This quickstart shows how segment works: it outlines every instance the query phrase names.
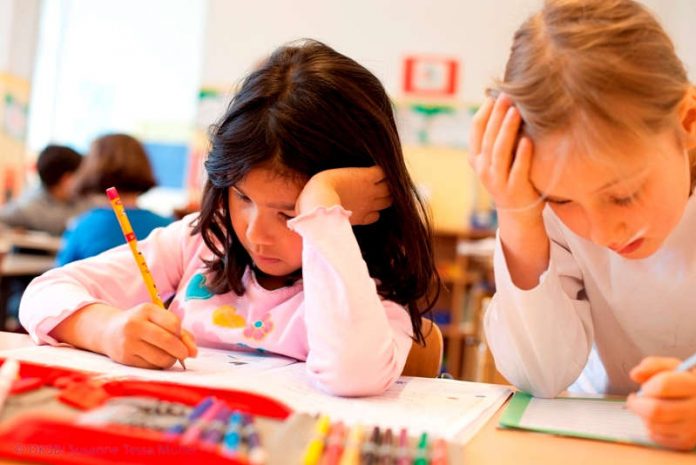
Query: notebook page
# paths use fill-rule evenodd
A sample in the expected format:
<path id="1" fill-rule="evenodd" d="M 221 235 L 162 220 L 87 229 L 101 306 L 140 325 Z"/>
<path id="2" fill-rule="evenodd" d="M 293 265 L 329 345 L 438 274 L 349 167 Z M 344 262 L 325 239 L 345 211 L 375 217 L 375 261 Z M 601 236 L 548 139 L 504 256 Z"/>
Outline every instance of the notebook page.
<path id="1" fill-rule="evenodd" d="M 120 364 L 103 355 L 65 346 L 54 347 L 50 346 L 33 346 L 0 351 L 0 358 L 9 357 L 24 361 L 61 367 L 102 374 L 109 378 L 136 378 L 153 381 L 175 382 L 184 384 L 219 387 L 234 387 L 235 380 L 249 377 L 262 372 L 295 363 L 295 359 L 269 354 L 260 355 L 252 352 L 242 352 L 205 348 L 198 348 L 198 357 L 186 359 L 187 370 L 183 370 L 178 364 L 167 370 L 158 370 L 139 368 Z"/>
<path id="2" fill-rule="evenodd" d="M 629 410 L 626 406 L 625 402 L 588 399 L 571 399 L 567 398 L 551 399 L 544 399 L 532 398 L 520 419 L 519 426 L 525 428 L 592 437 L 619 441 L 652 444 L 647 430 L 639 416 Z"/>
<path id="3" fill-rule="evenodd" d="M 306 367 L 303 362 L 265 372 L 247 386 L 252 390 L 281 399 L 297 411 L 309 414 L 327 413 L 333 420 L 340 420 L 350 425 L 358 423 L 396 429 L 405 427 L 414 432 L 424 432 L 463 444 L 476 433 L 511 394 L 511 390 L 504 386 L 451 380 L 410 377 L 401 377 L 383 394 L 371 397 L 350 398 L 333 396 L 322 392 L 313 385 L 306 374 Z"/>

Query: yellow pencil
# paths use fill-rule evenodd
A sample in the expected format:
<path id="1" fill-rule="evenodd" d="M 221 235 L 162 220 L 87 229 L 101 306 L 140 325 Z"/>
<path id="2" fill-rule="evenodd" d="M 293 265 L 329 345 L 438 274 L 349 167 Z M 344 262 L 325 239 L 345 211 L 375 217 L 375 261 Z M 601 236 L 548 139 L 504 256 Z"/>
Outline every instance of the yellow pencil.
<path id="1" fill-rule="evenodd" d="M 120 197 L 115 187 L 112 187 L 105 190 L 118 221 L 124 236 L 129 246 L 153 303 L 164 309 L 164 304 L 158 293 L 154 280 L 143 256 L 138 249 L 137 244 L 137 239 L 127 216 Z M 179 361 L 182 367 L 186 369 L 183 359 Z"/>

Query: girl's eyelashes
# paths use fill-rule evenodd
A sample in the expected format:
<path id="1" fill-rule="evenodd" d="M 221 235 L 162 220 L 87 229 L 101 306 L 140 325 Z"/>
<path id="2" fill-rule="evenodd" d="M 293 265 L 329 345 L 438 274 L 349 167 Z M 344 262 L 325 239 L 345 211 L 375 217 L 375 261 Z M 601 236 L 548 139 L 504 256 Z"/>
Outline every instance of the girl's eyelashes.
<path id="1" fill-rule="evenodd" d="M 636 194 L 633 195 L 621 197 L 613 196 L 611 198 L 611 202 L 619 206 L 627 206 L 633 203 L 636 199 Z"/>
<path id="2" fill-rule="evenodd" d="M 556 199 L 552 198 L 544 197 L 544 200 L 549 203 L 557 205 L 564 205 L 568 204 L 572 201 L 571 200 L 563 199 Z"/>
<path id="3" fill-rule="evenodd" d="M 619 206 L 628 206 L 636 202 L 640 194 L 641 190 L 640 188 L 629 195 L 611 195 L 609 199 L 612 204 Z"/>
<path id="4" fill-rule="evenodd" d="M 625 196 L 619 196 L 613 195 L 609 196 L 609 201 L 613 204 L 619 206 L 628 206 L 634 203 L 638 199 L 639 191 L 632 194 Z M 551 204 L 558 205 L 566 205 L 572 202 L 572 200 L 566 199 L 559 199 L 544 197 L 545 201 Z"/>
<path id="5" fill-rule="evenodd" d="M 250 199 L 240 191 L 234 187 L 231 188 L 236 197 L 243 201 L 248 202 Z"/>
<path id="6" fill-rule="evenodd" d="M 284 220 L 289 220 L 295 218 L 295 215 L 288 214 L 283 212 L 278 212 L 279 216 Z"/>

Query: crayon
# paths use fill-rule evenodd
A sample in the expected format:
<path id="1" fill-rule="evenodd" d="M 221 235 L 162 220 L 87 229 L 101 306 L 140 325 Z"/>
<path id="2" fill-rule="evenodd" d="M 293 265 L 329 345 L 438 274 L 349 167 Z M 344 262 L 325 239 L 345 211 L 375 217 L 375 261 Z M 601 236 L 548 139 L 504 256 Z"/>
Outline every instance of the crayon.
<path id="1" fill-rule="evenodd" d="M 448 458 L 447 455 L 447 444 L 445 440 L 441 438 L 439 438 L 433 442 L 431 458 L 430 465 L 447 465 Z"/>
<path id="2" fill-rule="evenodd" d="M 324 442 L 330 426 L 330 421 L 328 417 L 324 415 L 318 419 L 315 425 L 314 437 L 310 441 L 305 451 L 303 458 L 303 465 L 315 465 L 319 463 L 324 449 Z"/>
<path id="3" fill-rule="evenodd" d="M 413 465 L 428 465 L 428 435 L 424 432 L 421 436 L 419 440 L 414 460 Z"/>
<path id="4" fill-rule="evenodd" d="M 196 443 L 201 436 L 204 430 L 212 421 L 216 416 L 220 410 L 224 408 L 224 402 L 218 400 L 214 400 L 202 414 L 197 419 L 190 423 L 181 437 L 181 442 L 185 445 L 190 445 Z"/>
<path id="5" fill-rule="evenodd" d="M 364 428 L 359 424 L 352 427 L 349 433 L 345 448 L 340 460 L 339 465 L 359 465 L 360 461 L 360 455 L 361 447 L 364 436 Z"/>
<path id="6" fill-rule="evenodd" d="M 322 461 L 322 465 L 338 465 L 339 461 L 344 450 L 344 445 L 346 438 L 346 427 L 342 422 L 338 422 L 332 425 L 326 442 L 326 450 Z"/>
<path id="7" fill-rule="evenodd" d="M 230 409 L 225 406 L 221 409 L 220 409 L 201 435 L 201 443 L 205 446 L 215 448 L 219 445 L 223 437 L 231 413 Z"/>
<path id="8" fill-rule="evenodd" d="M 242 436 L 241 438 L 242 414 L 238 411 L 234 411 L 230 416 L 224 437 L 223 436 L 222 451 L 223 455 L 231 457 L 240 457 L 243 455 L 242 450 Z"/>
<path id="9" fill-rule="evenodd" d="M 186 420 L 183 422 L 174 426 L 167 431 L 167 435 L 171 436 L 176 435 L 182 434 L 186 429 L 189 424 L 191 424 L 201 416 L 208 408 L 214 401 L 214 397 L 206 397 L 200 402 L 194 408 L 189 414 Z"/>
<path id="10" fill-rule="evenodd" d="M 411 460 L 409 446 L 409 441 L 407 429 L 403 428 L 400 430 L 399 443 L 397 457 L 397 465 L 411 465 Z"/>
<path id="11" fill-rule="evenodd" d="M 365 465 L 374 465 L 377 460 L 379 451 L 381 444 L 381 433 L 379 427 L 375 426 L 373 429 L 369 439 L 363 446 L 362 451 L 362 459 L 361 463 Z"/>
<path id="12" fill-rule="evenodd" d="M 260 436 L 254 420 L 253 416 L 249 415 L 244 415 L 245 433 L 248 449 L 248 460 L 251 465 L 262 465 L 266 463 L 267 459 L 267 455 L 260 442 Z"/>
<path id="13" fill-rule="evenodd" d="M 394 440 L 393 433 L 391 428 L 387 428 L 383 436 L 382 443 L 381 447 L 378 454 L 379 458 L 379 465 L 391 465 L 395 463 L 394 444 Z"/>

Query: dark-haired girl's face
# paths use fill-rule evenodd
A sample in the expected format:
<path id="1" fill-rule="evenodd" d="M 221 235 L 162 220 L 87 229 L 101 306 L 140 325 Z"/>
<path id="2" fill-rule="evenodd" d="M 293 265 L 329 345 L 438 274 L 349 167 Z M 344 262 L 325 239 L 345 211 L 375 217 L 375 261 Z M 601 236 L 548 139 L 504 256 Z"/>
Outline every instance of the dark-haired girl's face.
<path id="1" fill-rule="evenodd" d="M 268 168 L 254 168 L 240 182 L 229 188 L 228 193 L 230 219 L 235 233 L 250 256 L 252 261 L 259 270 L 270 276 L 283 277 L 300 269 L 302 264 L 302 239 L 298 234 L 290 230 L 285 223 L 295 215 L 295 203 L 303 187 L 302 183 L 283 176 Z"/>

